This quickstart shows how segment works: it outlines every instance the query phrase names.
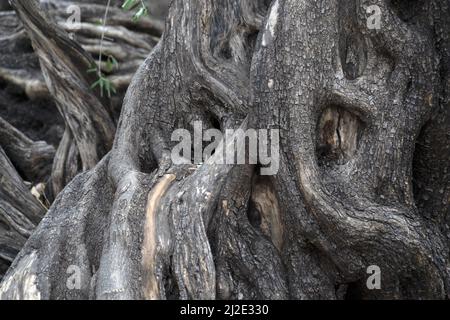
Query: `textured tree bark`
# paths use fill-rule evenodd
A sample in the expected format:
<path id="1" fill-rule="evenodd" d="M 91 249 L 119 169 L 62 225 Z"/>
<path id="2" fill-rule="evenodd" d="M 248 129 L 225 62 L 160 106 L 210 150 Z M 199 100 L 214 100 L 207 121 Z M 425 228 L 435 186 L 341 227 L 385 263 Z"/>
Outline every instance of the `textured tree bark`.
<path id="1" fill-rule="evenodd" d="M 445 0 L 421 1 L 349 0 L 305 1 L 291 0 L 173 0 L 162 39 L 140 67 L 127 92 L 112 149 L 94 168 L 75 177 L 58 197 L 43 220 L 27 242 L 0 285 L 1 299 L 239 299 L 448 298 L 450 293 L 449 228 L 449 77 L 449 3 Z M 194 121 L 202 121 L 204 128 L 280 129 L 280 168 L 276 176 L 259 176 L 259 165 L 217 165 L 214 159 L 234 146 L 223 142 L 212 158 L 200 165 L 176 165 L 171 162 L 172 132 L 179 127 L 193 130 Z M 379 291 L 366 288 L 367 268 L 373 264 L 381 269 L 382 286 Z M 366 7 L 375 4 L 381 9 L 382 24 L 379 30 L 368 29 Z M 46 28 L 42 17 L 36 16 L 32 32 L 41 36 Z M 78 276 L 77 287 L 67 285 L 72 271 Z M 65 59 L 52 50 L 44 51 L 59 63 Z M 18 9 L 23 1 L 11 1 Z M 47 74 L 56 71 L 49 64 Z M 72 153 L 66 144 L 64 155 Z"/>
<path id="2" fill-rule="evenodd" d="M 0 174 L 0 279 L 24 244 L 26 240 L 44 215 L 46 211 L 44 207 L 32 194 L 22 178 L 35 185 L 44 182 L 50 176 L 51 166 L 55 152 L 53 147 L 42 141 L 34 142 L 0 117 L 0 159 L 1 165 Z"/>
<path id="3" fill-rule="evenodd" d="M 69 94 L 78 99 L 81 94 L 71 94 L 72 85 L 64 86 L 64 82 L 70 73 L 78 73 L 77 68 L 73 68 L 71 63 L 82 63 L 78 57 L 68 57 L 73 50 L 70 45 L 88 60 L 93 61 L 89 54 L 94 58 L 98 58 L 99 27 L 93 23 L 105 12 L 104 2 L 84 4 L 88 1 L 45 1 L 40 4 L 50 18 L 58 23 L 59 27 L 46 20 L 41 19 L 43 24 L 40 29 L 43 33 L 54 32 L 63 40 L 56 43 L 48 54 L 52 60 L 52 53 L 56 56 L 53 61 L 59 61 L 60 67 L 51 66 L 51 73 L 54 79 L 48 83 L 50 91 L 45 84 L 41 69 L 45 67 L 49 57 L 41 51 L 32 52 L 30 37 L 37 47 L 48 39 L 36 39 L 37 28 L 26 24 L 25 29 L 10 5 L 1 5 L 0 10 L 1 19 L 0 28 L 0 79 L 2 106 L 11 111 L 15 108 L 13 100 L 20 99 L 27 109 L 39 109 L 46 104 L 52 104 L 45 109 L 51 109 L 54 105 L 48 99 L 53 92 L 54 99 L 58 100 L 57 94 Z M 78 120 L 68 115 L 66 123 L 66 129 L 56 154 L 54 148 L 42 141 L 34 142 L 0 117 L 0 143 L 14 166 L 36 197 L 40 198 L 46 205 L 81 170 L 87 170 L 83 166 L 78 148 L 70 128 Z M 106 105 L 112 105 L 111 117 L 116 117 L 120 111 L 122 91 L 127 87 L 132 75 L 156 42 L 162 31 L 161 17 L 154 14 L 141 20 L 137 23 L 132 23 L 130 14 L 125 13 L 118 9 L 119 1 L 113 1 L 107 28 L 107 39 L 103 55 L 114 54 L 117 60 L 129 59 L 129 63 L 120 64 L 119 70 L 108 71 L 110 79 L 120 93 L 109 102 L 98 97 Z M 79 106 L 71 100 L 59 97 L 63 102 L 62 113 L 78 114 L 83 125 L 76 132 L 80 142 L 93 138 L 92 132 L 98 130 L 87 126 L 84 122 L 93 120 L 88 116 L 94 112 L 87 110 L 79 111 Z M 21 124 L 22 130 L 31 131 L 44 118 L 50 128 L 57 119 L 54 115 L 46 115 L 39 119 L 31 119 L 40 110 L 28 110 L 24 116 L 17 112 L 0 110 Z M 27 237 L 1 244 L 3 250 L 8 253 L 7 259 L 2 260 L 0 275 L 4 272 L 38 222 L 34 221 L 33 228 L 29 227 Z M 21 12 L 31 19 L 43 14 L 36 10 L 33 1 L 25 1 Z M 80 10 L 82 23 L 73 31 L 73 25 L 66 23 L 75 8 Z M 89 93 L 87 89 L 90 85 L 81 79 L 70 79 L 69 82 L 84 86 L 82 94 Z M 99 141 L 96 146 L 99 150 L 109 148 L 111 143 Z M 92 149 L 85 148 L 84 154 L 88 157 L 96 156 Z M 110 120 L 100 121 L 98 127 L 107 126 Z M 69 38 L 76 38 L 85 52 Z M 11 207 L 15 207 L 8 198 L 3 200 Z M 11 213 L 28 216 L 28 211 Z M 50 137 L 52 141 L 58 141 L 59 135 Z M 165 14 L 160 2 L 159 14 Z M 92 159 L 90 166 L 95 165 L 98 160 Z M 29 102 L 22 98 L 23 94 L 28 96 Z M 12 235 L 4 234 L 9 240 L 13 239 Z M 67 35 L 60 28 L 72 33 Z M 30 191 L 23 190 L 27 195 L 31 195 Z M 121 39 L 130 42 L 127 46 Z M 131 60 L 132 56 L 140 59 Z M 23 209 L 28 210 L 27 206 L 22 206 Z M 86 98 L 81 102 L 86 104 Z M 30 32 L 26 33 L 27 26 Z"/>
<path id="4" fill-rule="evenodd" d="M 22 133 L 0 117 L 0 144 L 4 149 L 9 158 L 17 169 L 20 171 L 22 177 L 31 182 L 42 182 L 49 177 L 51 170 L 51 164 L 55 155 L 55 151 L 53 147 L 42 141 L 35 142 L 31 140 Z"/>
<path id="5" fill-rule="evenodd" d="M 127 88 L 133 74 L 157 42 L 162 32 L 163 24 L 159 16 L 151 15 L 133 24 L 130 14 L 124 12 L 117 7 L 120 1 L 113 1 L 105 34 L 105 41 L 101 47 L 99 41 L 103 27 L 95 22 L 105 13 L 105 4 L 101 1 L 94 2 L 81 1 L 45 1 L 40 4 L 46 14 L 39 10 L 35 1 L 13 2 L 11 7 L 16 9 L 17 17 L 12 11 L 1 12 L 5 20 L 1 28 L 5 35 L 1 40 L 4 56 L 0 60 L 0 78 L 9 83 L 19 87 L 32 99 L 51 97 L 55 100 L 57 106 L 65 122 L 66 128 L 54 161 L 49 198 L 55 197 L 78 172 L 90 169 L 110 150 L 115 130 L 115 122 L 120 112 L 122 91 Z M 106 63 L 102 62 L 99 67 L 108 74 L 111 82 L 119 92 L 119 96 L 109 100 L 89 88 L 96 80 L 95 75 L 86 73 L 96 62 L 101 49 L 105 58 L 112 54 L 120 63 L 118 70 L 105 70 Z M 26 65 L 23 60 L 36 60 L 35 55 L 29 52 L 29 38 L 40 63 L 39 69 L 35 64 Z M 75 10 L 79 10 L 81 20 L 76 23 L 69 17 Z M 156 1 L 152 7 L 159 4 L 155 9 L 160 14 L 164 13 L 162 1 Z M 21 19 L 24 27 L 19 24 Z"/>
<path id="6" fill-rule="evenodd" d="M 104 64 L 101 66 L 119 92 L 126 90 L 133 74 L 159 39 L 163 29 L 163 17 L 166 0 L 151 1 L 156 13 L 141 19 L 137 22 L 132 22 L 132 14 L 124 12 L 117 7 L 120 1 L 112 1 L 114 6 L 109 10 L 103 50 L 105 56 L 112 54 L 119 62 L 119 68 L 107 71 Z M 37 58 L 35 54 L 29 51 L 31 46 L 29 38 L 14 11 L 9 7 L 0 12 L 1 19 L 0 26 L 0 31 L 2 35 L 0 39 L 0 78 L 23 89 L 28 96 L 32 98 L 50 96 L 46 85 L 39 66 L 34 63 Z M 97 59 L 100 49 L 100 38 L 102 27 L 97 24 L 105 12 L 105 1 L 65 0 L 52 0 L 50 1 L 41 1 L 41 6 L 51 20 L 55 22 L 63 29 L 87 52 Z M 120 111 L 121 99 L 113 99 L 112 104 Z M 72 16 L 79 11 L 80 23 L 76 22 Z"/>
<path id="7" fill-rule="evenodd" d="M 66 131 L 70 131 L 70 135 L 66 134 L 59 148 L 65 150 L 72 144 L 76 145 L 77 156 L 68 158 L 63 150 L 58 150 L 58 156 L 55 160 L 54 166 L 59 168 L 78 160 L 79 156 L 81 166 L 73 171 L 75 173 L 93 168 L 98 162 L 110 149 L 114 135 L 115 129 L 112 117 L 101 98 L 88 88 L 95 80 L 94 76 L 88 75 L 86 71 L 95 63 L 92 57 L 75 42 L 69 39 L 67 35 L 54 24 L 50 23 L 45 17 L 35 1 L 12 1 L 11 3 L 31 39 L 33 47 L 39 58 L 42 71 L 49 90 L 55 100 L 57 106 L 66 123 Z M 71 180 L 75 176 L 63 171 L 61 176 L 59 170 L 54 170 L 52 175 L 53 185 L 53 192 L 56 196 L 65 185 L 64 178 Z M 57 162 L 63 162 L 62 166 Z"/>

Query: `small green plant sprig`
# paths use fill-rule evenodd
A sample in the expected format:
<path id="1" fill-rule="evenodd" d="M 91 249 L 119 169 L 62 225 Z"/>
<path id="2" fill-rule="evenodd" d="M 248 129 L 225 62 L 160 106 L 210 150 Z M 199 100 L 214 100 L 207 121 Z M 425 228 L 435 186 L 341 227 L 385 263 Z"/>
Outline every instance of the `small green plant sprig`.
<path id="1" fill-rule="evenodd" d="M 125 0 L 122 6 L 122 9 L 129 11 L 135 9 L 135 13 L 133 17 L 133 21 L 137 21 L 141 18 L 148 15 L 148 9 L 143 0 Z"/>
<path id="2" fill-rule="evenodd" d="M 116 93 L 116 90 L 111 81 L 103 74 L 98 66 L 94 63 L 91 67 L 87 72 L 90 73 L 96 73 L 98 78 L 91 86 L 91 89 L 95 89 L 96 87 L 100 87 L 100 92 L 102 97 L 104 96 L 104 92 L 106 92 L 109 99 L 111 97 L 111 93 Z M 118 63 L 116 59 L 110 54 L 107 59 L 105 68 L 108 73 L 113 72 L 114 68 L 118 68 Z"/>
<path id="3" fill-rule="evenodd" d="M 100 67 L 102 63 L 103 59 L 103 45 L 105 37 L 105 30 L 109 11 L 111 3 L 111 0 L 108 0 L 106 7 L 104 18 L 99 24 L 102 25 L 102 30 L 100 42 L 100 49 L 98 61 L 98 65 L 94 63 L 87 71 L 89 73 L 96 73 L 98 79 L 91 85 L 91 89 L 99 88 L 101 96 L 103 97 L 105 92 L 110 99 L 112 94 L 112 93 L 116 94 L 116 89 L 110 80 L 105 76 Z M 132 19 L 136 22 L 143 17 L 148 15 L 148 9 L 143 0 L 125 0 L 121 8 L 127 11 L 136 10 L 134 15 Z M 119 66 L 118 62 L 112 55 L 108 55 L 105 68 L 106 72 L 109 73 Z"/>

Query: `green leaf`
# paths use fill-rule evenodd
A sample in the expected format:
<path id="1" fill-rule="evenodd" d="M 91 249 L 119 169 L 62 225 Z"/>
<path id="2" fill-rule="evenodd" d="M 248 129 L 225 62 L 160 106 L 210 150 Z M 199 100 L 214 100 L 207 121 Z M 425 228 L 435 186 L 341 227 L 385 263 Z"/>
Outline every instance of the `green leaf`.
<path id="1" fill-rule="evenodd" d="M 113 71 L 115 67 L 117 70 L 119 65 L 119 64 L 113 55 L 109 55 L 106 62 L 106 71 L 109 73 Z"/>
<path id="2" fill-rule="evenodd" d="M 139 2 L 139 0 L 127 0 L 123 3 L 122 8 L 123 9 L 127 11 L 129 11 L 135 7 Z"/>
<path id="3" fill-rule="evenodd" d="M 141 6 L 141 7 L 136 13 L 133 17 L 133 21 L 135 22 L 139 20 L 141 18 L 148 15 L 148 10 L 145 6 Z"/>
<path id="4" fill-rule="evenodd" d="M 110 55 L 109 54 L 108 59 L 110 59 L 113 65 L 117 67 L 118 67 L 119 63 L 118 62 L 115 58 L 114 56 Z"/>

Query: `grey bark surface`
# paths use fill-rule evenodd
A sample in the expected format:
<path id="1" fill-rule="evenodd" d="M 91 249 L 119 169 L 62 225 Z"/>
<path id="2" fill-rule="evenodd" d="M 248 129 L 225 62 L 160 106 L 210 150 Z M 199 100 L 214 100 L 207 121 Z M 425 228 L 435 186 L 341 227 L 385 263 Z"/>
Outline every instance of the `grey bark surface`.
<path id="1" fill-rule="evenodd" d="M 3 148 L 16 169 L 20 171 L 22 177 L 31 182 L 42 182 L 50 175 L 52 162 L 55 154 L 55 149 L 43 141 L 34 142 L 17 129 L 0 117 L 0 144 Z"/>
<path id="2" fill-rule="evenodd" d="M 444 299 L 450 296 L 449 225 L 450 195 L 449 45 L 450 4 L 447 0 L 417 1 L 407 5 L 403 1 L 331 0 L 324 1 L 265 0 L 172 0 L 162 39 L 140 66 L 127 91 L 111 151 L 91 169 L 76 176 L 59 195 L 10 268 L 0 285 L 0 299 L 362 299 L 391 298 Z M 259 165 L 216 165 L 213 160 L 220 152 L 234 147 L 223 143 L 213 157 L 200 165 L 176 165 L 171 162 L 172 132 L 179 127 L 193 129 L 194 121 L 202 121 L 204 129 L 280 129 L 280 168 L 276 176 L 259 176 Z M 382 289 L 370 291 L 366 286 L 368 266 L 378 265 L 382 273 Z M 368 29 L 366 7 L 376 3 L 382 11 L 382 24 L 379 30 Z M 11 1 L 25 25 L 38 10 L 25 14 L 26 1 Z M 48 37 L 34 38 L 35 47 L 59 64 L 66 58 L 38 45 Z M 37 14 L 30 30 L 38 36 L 47 30 L 44 19 Z M 79 276 L 80 288 L 68 285 L 74 269 Z M 67 143 L 58 153 L 73 154 Z M 56 71 L 48 64 L 46 77 Z M 66 130 L 63 141 L 73 139 Z M 68 67 L 69 74 L 80 70 Z"/>
<path id="3" fill-rule="evenodd" d="M 115 129 L 111 122 L 115 122 L 119 114 L 124 91 L 127 87 L 134 72 L 157 41 L 163 29 L 162 17 L 153 14 L 137 23 L 131 23 L 131 13 L 125 13 L 117 8 L 120 2 L 113 2 L 107 27 L 107 40 L 104 45 L 104 55 L 114 54 L 119 62 L 128 58 L 129 63 L 121 63 L 120 68 L 112 71 L 105 71 L 120 94 L 108 101 L 87 88 L 96 80 L 90 75 L 84 74 L 98 57 L 99 48 L 98 39 L 100 30 L 95 21 L 106 8 L 102 0 L 95 4 L 84 1 L 41 1 L 40 5 L 43 11 L 37 11 L 35 2 L 26 1 L 17 11 L 24 16 L 22 22 L 9 4 L 0 8 L 1 21 L 0 26 L 0 114 L 16 124 L 17 129 L 0 117 L 0 144 L 29 189 L 47 206 L 53 199 L 77 173 L 92 168 L 111 147 Z M 75 30 L 66 23 L 72 11 L 67 9 L 75 5 L 81 9 L 81 25 Z M 25 242 L 17 240 L 13 251 L 1 268 L 1 275 Z M 37 139 L 44 139 L 58 147 L 56 154 L 54 148 L 43 141 L 32 141 L 22 131 Z M 104 109 L 108 107 L 109 115 L 100 120 L 96 109 Z M 97 134 L 109 136 L 105 141 L 94 138 Z M 63 118 L 62 122 L 53 101 L 57 104 Z M 95 105 L 92 99 L 101 101 L 104 106 Z M 102 133 L 101 127 L 108 128 L 106 133 Z M 86 67 L 72 67 L 84 63 Z M 33 21 L 41 22 L 38 28 Z M 65 131 L 60 123 L 65 122 Z"/>

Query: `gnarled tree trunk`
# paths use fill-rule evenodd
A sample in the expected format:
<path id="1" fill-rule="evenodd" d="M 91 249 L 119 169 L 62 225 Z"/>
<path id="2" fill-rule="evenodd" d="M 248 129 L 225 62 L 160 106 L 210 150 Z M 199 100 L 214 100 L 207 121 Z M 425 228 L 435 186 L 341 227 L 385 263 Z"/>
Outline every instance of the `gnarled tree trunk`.
<path id="1" fill-rule="evenodd" d="M 0 286 L 0 298 L 81 299 L 236 299 L 447 298 L 450 292 L 449 271 L 450 150 L 449 137 L 449 1 L 331 0 L 306 1 L 292 0 L 173 0 L 162 39 L 136 73 L 128 89 L 112 149 L 93 169 L 77 175 L 59 195 L 14 262 Z M 199 165 L 176 165 L 171 160 L 173 130 L 180 128 L 194 129 L 196 121 L 202 121 L 204 129 L 280 129 L 279 170 L 275 176 L 261 176 L 258 165 L 219 165 L 215 159 L 235 146 L 225 141 L 211 158 Z M 366 288 L 367 268 L 373 264 L 381 269 L 382 287 L 378 291 Z M 381 13 L 381 29 L 369 29 L 367 7 L 376 4 Z M 26 0 L 11 0 L 25 25 L 32 13 L 26 13 Z M 41 15 L 29 30 L 40 37 L 46 34 Z M 48 51 L 58 64 L 65 58 Z M 82 72 L 71 65 L 66 72 Z M 55 71 L 47 64 L 48 74 Z"/>

